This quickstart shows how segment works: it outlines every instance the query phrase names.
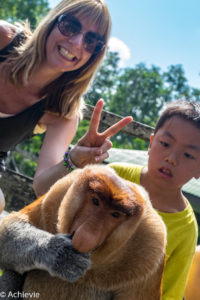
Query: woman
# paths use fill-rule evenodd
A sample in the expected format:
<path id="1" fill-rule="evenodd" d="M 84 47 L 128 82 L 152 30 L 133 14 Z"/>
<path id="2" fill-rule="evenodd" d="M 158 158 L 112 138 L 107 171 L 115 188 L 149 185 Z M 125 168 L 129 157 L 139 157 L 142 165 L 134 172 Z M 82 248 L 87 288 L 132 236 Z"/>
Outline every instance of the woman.
<path id="1" fill-rule="evenodd" d="M 45 138 L 39 156 L 38 164 L 33 183 L 34 189 L 37 195 L 45 193 L 55 180 L 67 173 L 62 161 L 64 152 L 69 145 L 76 131 L 83 104 L 81 99 L 87 88 L 105 53 L 111 26 L 110 16 L 106 5 L 103 0 L 64 0 L 47 14 L 32 35 L 27 25 L 23 28 L 15 26 L 3 21 L 0 22 L 0 119 L 0 156 L 2 160 L 6 152 L 26 138 L 32 136 L 37 124 L 46 130 Z M 105 157 L 99 157 L 100 162 Z"/>

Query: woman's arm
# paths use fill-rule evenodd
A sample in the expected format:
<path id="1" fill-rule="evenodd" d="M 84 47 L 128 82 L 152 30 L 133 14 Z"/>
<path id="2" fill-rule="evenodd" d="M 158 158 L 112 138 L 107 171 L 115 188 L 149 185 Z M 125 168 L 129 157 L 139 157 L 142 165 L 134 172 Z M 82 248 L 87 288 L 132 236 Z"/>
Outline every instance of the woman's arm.
<path id="1" fill-rule="evenodd" d="M 64 167 L 63 162 L 63 156 L 66 150 L 70 144 L 74 136 L 77 129 L 78 123 L 78 118 L 76 117 L 70 120 L 52 115 L 53 114 L 45 114 L 40 121 L 47 126 L 47 130 L 42 147 L 40 151 L 36 172 L 34 178 L 33 185 L 36 195 L 40 196 L 47 192 L 52 185 L 54 183 L 60 178 L 67 174 L 68 170 Z"/>

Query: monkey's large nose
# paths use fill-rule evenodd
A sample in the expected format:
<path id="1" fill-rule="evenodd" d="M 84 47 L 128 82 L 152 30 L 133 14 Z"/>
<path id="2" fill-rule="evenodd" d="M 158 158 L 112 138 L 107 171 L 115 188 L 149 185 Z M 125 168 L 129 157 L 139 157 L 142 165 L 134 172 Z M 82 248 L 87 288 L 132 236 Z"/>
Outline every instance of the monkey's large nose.
<path id="1" fill-rule="evenodd" d="M 95 232 L 95 234 L 94 234 L 91 229 L 90 231 L 82 230 L 82 228 L 78 228 L 74 234 L 73 238 L 72 239 L 72 243 L 75 249 L 80 252 L 88 252 L 92 251 L 98 247 L 102 242 L 100 235 L 100 232 Z"/>

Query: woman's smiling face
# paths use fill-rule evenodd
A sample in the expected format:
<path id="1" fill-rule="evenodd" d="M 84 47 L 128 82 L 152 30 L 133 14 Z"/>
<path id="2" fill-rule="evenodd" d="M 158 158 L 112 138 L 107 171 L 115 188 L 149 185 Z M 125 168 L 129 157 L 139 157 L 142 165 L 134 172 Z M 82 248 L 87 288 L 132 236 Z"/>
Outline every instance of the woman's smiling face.
<path id="1" fill-rule="evenodd" d="M 56 72 L 60 75 L 64 72 L 73 71 L 78 69 L 88 62 L 92 55 L 92 53 L 89 53 L 84 47 L 83 41 L 84 37 L 84 33 L 89 31 L 97 33 L 96 25 L 88 24 L 87 20 L 83 18 L 79 18 L 79 20 L 82 25 L 82 32 L 76 35 L 69 37 L 63 35 L 58 28 L 57 23 L 51 32 L 47 40 L 46 49 L 46 63 L 51 70 Z"/>

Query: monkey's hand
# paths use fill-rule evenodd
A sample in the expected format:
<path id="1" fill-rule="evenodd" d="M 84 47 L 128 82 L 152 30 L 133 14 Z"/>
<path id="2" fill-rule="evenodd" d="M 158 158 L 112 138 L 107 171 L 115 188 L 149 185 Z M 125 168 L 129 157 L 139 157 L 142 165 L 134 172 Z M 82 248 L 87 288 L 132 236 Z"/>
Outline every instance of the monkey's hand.
<path id="1" fill-rule="evenodd" d="M 47 271 L 53 276 L 55 276 L 71 282 L 75 281 L 84 275 L 90 266 L 89 254 L 77 252 L 73 247 L 71 238 L 67 235 L 61 234 L 54 235 L 45 231 L 39 229 L 26 222 L 7 217 L 0 223 L 0 267 L 3 269 L 13 270 L 21 274 L 34 269 L 39 269 Z"/>
<path id="2" fill-rule="evenodd" d="M 71 239 L 69 235 L 57 234 L 51 238 L 45 250 L 45 255 L 41 256 L 39 264 L 44 264 L 44 268 L 49 272 L 51 276 L 55 276 L 68 281 L 73 282 L 77 280 L 84 275 L 86 271 L 90 268 L 90 262 L 88 253 L 80 253 L 73 247 Z"/>

